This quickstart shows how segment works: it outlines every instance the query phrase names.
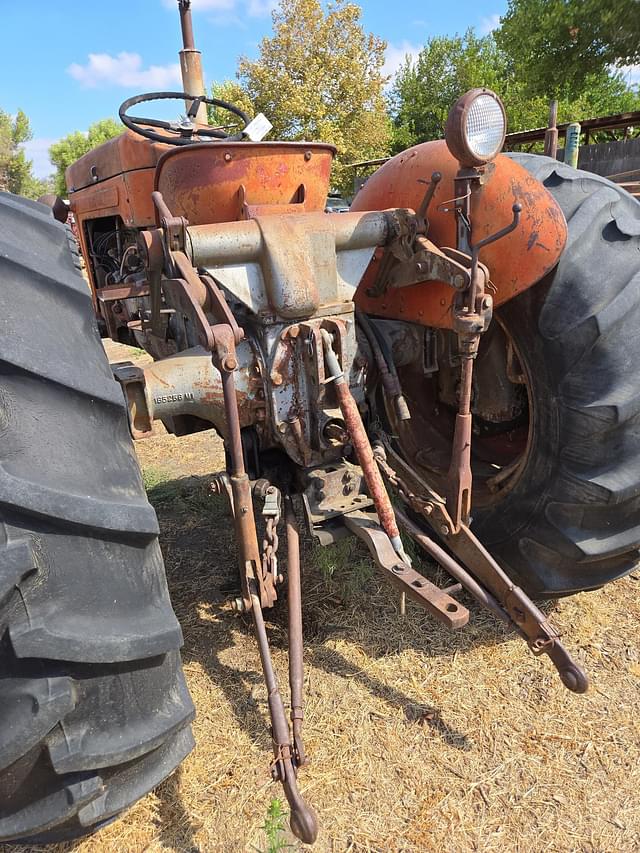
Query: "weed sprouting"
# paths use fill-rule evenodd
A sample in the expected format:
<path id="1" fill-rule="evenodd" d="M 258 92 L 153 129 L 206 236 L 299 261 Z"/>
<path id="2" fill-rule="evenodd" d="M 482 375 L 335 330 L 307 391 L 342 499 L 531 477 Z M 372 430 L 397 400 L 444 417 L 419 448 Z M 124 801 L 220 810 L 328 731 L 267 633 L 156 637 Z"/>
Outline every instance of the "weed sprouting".
<path id="1" fill-rule="evenodd" d="M 281 851 L 294 849 L 292 845 L 288 842 L 284 836 L 286 816 L 282 801 L 278 798 L 273 798 L 270 802 L 262 828 L 265 834 L 267 845 L 263 853 L 281 853 Z"/>

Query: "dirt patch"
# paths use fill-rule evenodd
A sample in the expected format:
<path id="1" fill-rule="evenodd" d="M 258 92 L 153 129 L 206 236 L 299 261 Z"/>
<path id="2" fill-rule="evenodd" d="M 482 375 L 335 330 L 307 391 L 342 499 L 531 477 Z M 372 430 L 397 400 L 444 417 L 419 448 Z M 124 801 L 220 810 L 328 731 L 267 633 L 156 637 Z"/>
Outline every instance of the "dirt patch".
<path id="1" fill-rule="evenodd" d="M 318 812 L 321 828 L 317 851 L 485 851 L 559 851 L 637 851 L 640 847 L 640 648 L 638 640 L 640 577 L 638 573 L 596 592 L 561 601 L 553 608 L 553 619 L 592 678 L 591 692 L 581 697 L 566 692 L 546 659 L 534 659 L 520 640 L 473 605 L 471 624 L 460 632 L 446 631 L 409 602 L 406 619 L 399 618 L 394 594 L 377 580 L 357 543 L 321 550 L 306 542 L 304 553 L 306 745 L 312 764 L 300 773 L 302 791 Z M 222 499 L 207 494 L 209 475 L 223 466 L 222 446 L 212 432 L 177 439 L 162 433 L 136 445 L 163 532 L 161 537 L 173 603 L 183 627 L 185 672 L 199 714 L 194 725 L 197 747 L 178 772 L 119 820 L 90 840 L 49 850 L 94 853 L 270 850 L 263 826 L 271 802 L 282 795 L 268 774 L 271 757 L 266 700 L 258 654 L 249 625 L 230 611 L 227 602 L 237 585 L 232 531 Z M 284 606 L 268 616 L 280 686 L 287 685 Z M 291 849 L 303 849 L 288 836 Z"/>

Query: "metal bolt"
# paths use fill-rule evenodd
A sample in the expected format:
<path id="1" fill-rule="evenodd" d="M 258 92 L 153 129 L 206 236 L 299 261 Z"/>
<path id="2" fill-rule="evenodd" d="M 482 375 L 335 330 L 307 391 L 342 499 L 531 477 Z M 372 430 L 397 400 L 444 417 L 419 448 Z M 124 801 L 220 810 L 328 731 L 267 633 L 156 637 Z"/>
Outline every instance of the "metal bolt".
<path id="1" fill-rule="evenodd" d="M 427 503 L 422 507 L 423 511 L 426 515 L 430 515 L 432 513 L 433 509 L 433 504 L 429 503 Z"/>
<path id="2" fill-rule="evenodd" d="M 232 154 L 228 152 L 225 152 L 224 156 L 224 160 L 227 162 L 231 161 L 232 159 Z"/>
<path id="3" fill-rule="evenodd" d="M 245 608 L 244 602 L 241 597 L 236 597 L 231 603 L 232 610 L 240 613 L 244 612 Z"/>
<path id="4" fill-rule="evenodd" d="M 417 263 L 416 264 L 416 270 L 419 274 L 425 271 L 425 264 L 419 262 Z"/>
<path id="5" fill-rule="evenodd" d="M 304 155 L 304 157 L 305 161 L 309 161 L 312 157 L 312 152 L 308 150 L 307 150 Z"/>
<path id="6" fill-rule="evenodd" d="M 282 375 L 276 371 L 271 372 L 271 380 L 274 386 L 278 386 L 282 385 L 283 381 Z"/>
<path id="7" fill-rule="evenodd" d="M 223 367 L 225 370 L 230 372 L 235 370 L 238 365 L 237 360 L 232 356 L 227 356 L 223 363 Z"/>
<path id="8" fill-rule="evenodd" d="M 300 329 L 298 325 L 293 325 L 288 329 L 288 333 L 291 338 L 296 338 L 298 337 L 300 333 Z"/>
<path id="9" fill-rule="evenodd" d="M 449 535 L 450 531 L 449 526 L 445 524 L 442 524 L 440 528 L 442 534 L 446 536 Z"/>
<path id="10" fill-rule="evenodd" d="M 278 425 L 277 429 L 279 433 L 284 434 L 287 430 L 287 424 L 283 422 L 282 422 Z"/>
<path id="11" fill-rule="evenodd" d="M 460 289 L 463 287 L 464 283 L 464 278 L 459 274 L 458 274 L 454 276 L 453 280 L 453 284 L 456 289 Z"/>

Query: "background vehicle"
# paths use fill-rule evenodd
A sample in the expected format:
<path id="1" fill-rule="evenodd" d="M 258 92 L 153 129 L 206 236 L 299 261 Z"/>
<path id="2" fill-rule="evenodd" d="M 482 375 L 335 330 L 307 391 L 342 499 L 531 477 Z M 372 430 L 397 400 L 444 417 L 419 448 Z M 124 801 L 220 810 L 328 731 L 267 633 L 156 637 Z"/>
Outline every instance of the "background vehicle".
<path id="1" fill-rule="evenodd" d="M 338 194 L 334 194 L 330 193 L 327 198 L 325 208 L 325 212 L 349 212 L 349 203 Z"/>
<path id="2" fill-rule="evenodd" d="M 302 735 L 302 633 L 298 513 L 322 543 L 350 533 L 363 539 L 384 578 L 453 629 L 464 627 L 469 611 L 454 597 L 461 588 L 518 630 L 536 654 L 548 654 L 568 689 L 583 693 L 588 681 L 530 595 L 554 596 L 596 587 L 631 570 L 638 554 L 638 396 L 636 378 L 639 205 L 617 186 L 541 157 L 500 155 L 506 124 L 500 100 L 489 90 L 472 90 L 453 105 L 444 142 L 425 143 L 390 161 L 369 180 L 346 214 L 325 216 L 333 148 L 320 143 L 259 141 L 266 124 L 229 104 L 204 97 L 186 2 L 182 1 L 184 92 L 139 95 L 119 110 L 127 131 L 82 157 L 66 174 L 91 290 L 77 273 L 65 230 L 42 206 L 2 196 L 3 366 L 3 555 L 0 572 L 1 666 L 0 839 L 57 840 L 95 829 L 149 790 L 176 767 L 192 746 L 189 725 L 193 712 L 179 664 L 180 631 L 168 601 L 153 512 L 146 501 L 130 440 L 147 437 L 156 418 L 179 436 L 213 425 L 225 439 L 229 466 L 214 479 L 233 511 L 242 591 L 234 606 L 253 618 L 269 697 L 274 749 L 273 776 L 284 784 L 295 835 L 310 843 L 317 832 L 315 815 L 297 791 L 296 771 L 306 763 Z M 284 579 L 274 546 L 281 517 L 286 526 L 292 733 L 273 672 L 262 610 L 276 604 Z M 150 368 L 120 365 L 113 379 L 95 332 L 95 317 L 104 335 L 145 348 L 157 360 Z M 403 530 L 458 582 L 441 590 L 411 567 L 399 530 Z M 172 98 L 188 103 L 186 119 L 173 123 L 128 115 L 139 103 Z M 230 110 L 239 125 L 229 136 L 200 120 L 206 104 Z M 264 548 L 258 543 L 256 507 L 265 525 Z"/>

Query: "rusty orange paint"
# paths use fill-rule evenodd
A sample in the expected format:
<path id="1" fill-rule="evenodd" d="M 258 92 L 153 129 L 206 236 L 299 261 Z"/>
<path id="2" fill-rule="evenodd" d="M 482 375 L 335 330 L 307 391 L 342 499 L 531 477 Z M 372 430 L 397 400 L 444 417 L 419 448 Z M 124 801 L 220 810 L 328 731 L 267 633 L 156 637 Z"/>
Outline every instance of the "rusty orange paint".
<path id="1" fill-rule="evenodd" d="M 566 244 L 567 228 L 563 213 L 549 192 L 522 167 L 503 154 L 486 167 L 483 186 L 473 193 L 471 198 L 472 240 L 477 242 L 507 225 L 512 219 L 512 205 L 517 202 L 522 206 L 520 225 L 515 231 L 480 252 L 480 259 L 488 268 L 495 289 L 494 304 L 498 306 L 535 284 L 555 266 Z M 421 181 L 429 181 L 433 172 L 439 171 L 443 176 L 429 211 L 429 239 L 439 246 L 456 247 L 456 224 L 453 212 L 454 180 L 459 166 L 442 140 L 416 146 L 394 157 L 372 175 L 356 197 L 350 210 L 371 211 L 402 207 L 417 210 L 427 188 Z M 355 301 L 361 310 L 380 316 L 410 320 L 426 326 L 451 328 L 451 307 L 454 291 L 446 285 L 436 282 L 421 283 L 404 288 L 389 290 L 382 296 L 371 298 L 365 292 L 375 277 L 378 260 L 374 258 L 356 292 Z"/>
<path id="2" fill-rule="evenodd" d="M 335 150 L 332 146 L 315 143 L 228 143 L 222 142 L 191 147 L 174 148 L 161 158 L 156 173 L 156 186 L 173 214 L 186 217 L 191 225 L 211 224 L 248 218 L 256 214 L 320 211 L 324 209 L 329 188 L 331 167 Z"/>
<path id="3" fill-rule="evenodd" d="M 69 192 L 70 207 L 75 219 L 82 251 L 85 258 L 90 258 L 86 237 L 85 221 L 103 217 L 120 216 L 126 228 L 146 228 L 155 224 L 155 212 L 151 197 L 154 186 L 155 168 L 161 156 L 169 149 L 168 145 L 153 143 L 129 130 L 84 154 L 66 170 L 65 178 Z M 92 265 L 88 262 L 87 266 L 94 305 L 97 311 L 96 287 L 92 272 Z"/>
<path id="4" fill-rule="evenodd" d="M 67 168 L 65 175 L 65 179 L 69 193 L 74 193 L 84 188 L 92 187 L 114 176 L 140 169 L 154 169 L 162 155 L 173 147 L 171 146 L 153 142 L 131 131 L 127 130 L 120 135 L 109 140 L 88 152 Z"/>

